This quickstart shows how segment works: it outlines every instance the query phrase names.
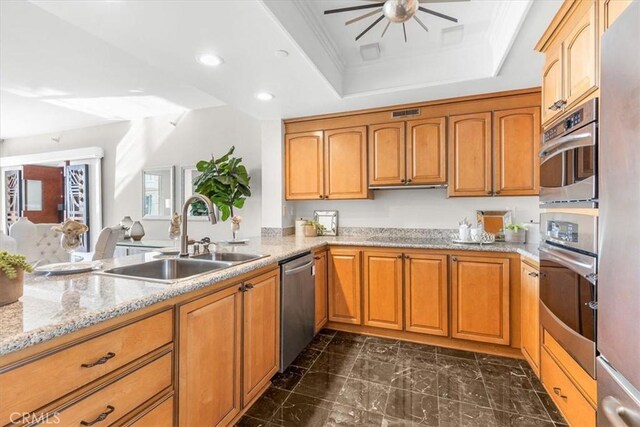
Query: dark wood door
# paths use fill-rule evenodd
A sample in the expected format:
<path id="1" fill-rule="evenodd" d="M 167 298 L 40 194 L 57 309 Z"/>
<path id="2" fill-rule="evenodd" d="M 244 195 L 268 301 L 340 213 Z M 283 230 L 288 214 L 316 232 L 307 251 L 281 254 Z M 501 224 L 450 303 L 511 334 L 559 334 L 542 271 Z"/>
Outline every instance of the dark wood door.
<path id="1" fill-rule="evenodd" d="M 34 223 L 57 223 L 63 221 L 64 203 L 64 192 L 63 188 L 64 172 L 63 168 L 28 165 L 23 166 L 24 189 L 25 193 L 22 216 L 26 216 Z"/>

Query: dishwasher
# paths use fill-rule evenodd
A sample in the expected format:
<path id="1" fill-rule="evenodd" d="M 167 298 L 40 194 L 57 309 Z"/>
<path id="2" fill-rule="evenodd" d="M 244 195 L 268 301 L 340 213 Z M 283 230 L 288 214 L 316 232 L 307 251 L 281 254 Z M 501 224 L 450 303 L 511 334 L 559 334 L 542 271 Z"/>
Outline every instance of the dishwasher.
<path id="1" fill-rule="evenodd" d="M 315 278 L 314 257 L 308 252 L 280 262 L 281 274 L 281 285 L 280 339 L 280 372 L 284 371 L 310 342 L 314 338 L 315 316 Z"/>

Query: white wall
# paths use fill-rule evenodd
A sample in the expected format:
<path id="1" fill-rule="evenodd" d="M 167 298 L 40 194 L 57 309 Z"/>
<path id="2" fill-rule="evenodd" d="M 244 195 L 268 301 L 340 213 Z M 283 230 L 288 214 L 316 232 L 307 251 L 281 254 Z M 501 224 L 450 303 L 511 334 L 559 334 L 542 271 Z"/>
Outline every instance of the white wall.
<path id="1" fill-rule="evenodd" d="M 176 180 L 180 178 L 180 166 L 193 166 L 198 160 L 209 159 L 212 154 L 219 155 L 224 154 L 232 144 L 236 146 L 236 155 L 242 157 L 251 177 L 252 196 L 247 201 L 243 209 L 236 213 L 244 217 L 239 237 L 260 235 L 262 198 L 261 189 L 261 125 L 259 121 L 228 106 L 190 111 L 180 118 L 173 116 L 154 117 L 138 121 L 117 123 L 46 135 L 4 140 L 0 146 L 0 155 L 5 156 L 39 153 L 91 146 L 98 146 L 104 148 L 103 171 L 103 221 L 105 225 L 116 225 L 123 216 L 128 215 L 138 221 L 142 215 L 142 194 L 141 171 L 146 167 L 176 165 Z M 193 221 L 189 224 L 190 236 L 196 238 L 209 236 L 213 239 L 231 238 L 230 223 L 219 223 L 213 226 L 206 222 Z M 147 239 L 167 239 L 169 220 L 147 220 L 143 222 Z M 175 210 L 180 209 L 180 201 L 176 199 Z M 60 137 L 58 144 L 52 140 L 53 136 Z M 168 122 L 177 120 L 178 124 L 174 126 Z"/>
<path id="2" fill-rule="evenodd" d="M 508 209 L 514 212 L 514 222 L 528 222 L 533 219 L 537 223 L 539 219 L 538 197 L 482 197 L 446 198 L 446 189 L 410 189 L 408 190 L 375 190 L 373 200 L 336 201 L 315 201 L 293 202 L 296 217 L 312 218 L 314 210 L 337 210 L 339 214 L 339 227 L 388 227 L 411 228 L 457 228 L 459 220 L 465 217 L 475 225 L 476 210 L 499 210 Z"/>

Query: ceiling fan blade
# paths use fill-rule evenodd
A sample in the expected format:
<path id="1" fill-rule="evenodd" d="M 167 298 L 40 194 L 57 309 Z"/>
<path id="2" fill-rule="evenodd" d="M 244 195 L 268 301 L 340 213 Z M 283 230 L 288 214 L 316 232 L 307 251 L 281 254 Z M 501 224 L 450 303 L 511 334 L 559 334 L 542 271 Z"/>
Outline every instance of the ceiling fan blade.
<path id="1" fill-rule="evenodd" d="M 374 15 L 382 11 L 382 8 L 379 8 L 379 9 L 372 11 L 358 17 L 352 19 L 345 22 L 345 25 L 349 25 L 353 23 L 357 22 L 361 20 Z"/>
<path id="2" fill-rule="evenodd" d="M 420 5 L 419 10 L 430 14 L 457 23 L 458 21 L 457 19 L 447 15 L 428 9 L 425 8 L 421 6 Z"/>
<path id="3" fill-rule="evenodd" d="M 383 38 L 385 34 L 391 23 L 391 21 L 388 21 L 382 33 L 381 38 Z"/>
<path id="4" fill-rule="evenodd" d="M 384 20 L 384 15 L 382 15 L 378 18 L 372 23 L 362 32 L 355 38 L 356 42 L 358 40 L 365 34 L 381 21 L 383 18 Z"/>
<path id="5" fill-rule="evenodd" d="M 427 32 L 429 32 L 429 31 L 426 25 L 415 15 L 413 17 L 423 29 Z"/>
<path id="6" fill-rule="evenodd" d="M 407 42 L 407 38 L 405 22 L 402 23 L 403 28 L 404 38 L 405 43 Z"/>
<path id="7" fill-rule="evenodd" d="M 326 10 L 324 12 L 325 16 L 327 14 L 331 14 L 344 12 L 365 9 L 374 8 L 378 8 L 384 5 L 384 2 L 380 2 L 382 3 L 378 3 L 356 6 L 354 6 L 342 8 Z"/>

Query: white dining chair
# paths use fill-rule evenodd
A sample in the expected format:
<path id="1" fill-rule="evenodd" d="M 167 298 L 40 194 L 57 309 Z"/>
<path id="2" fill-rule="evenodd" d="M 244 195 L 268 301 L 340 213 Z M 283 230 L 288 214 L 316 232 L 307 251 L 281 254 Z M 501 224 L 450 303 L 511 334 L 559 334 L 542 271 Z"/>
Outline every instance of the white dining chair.
<path id="1" fill-rule="evenodd" d="M 116 246 L 120 232 L 120 228 L 105 227 L 100 233 L 97 240 L 93 254 L 91 258 L 93 260 L 99 260 L 113 258 Z"/>

